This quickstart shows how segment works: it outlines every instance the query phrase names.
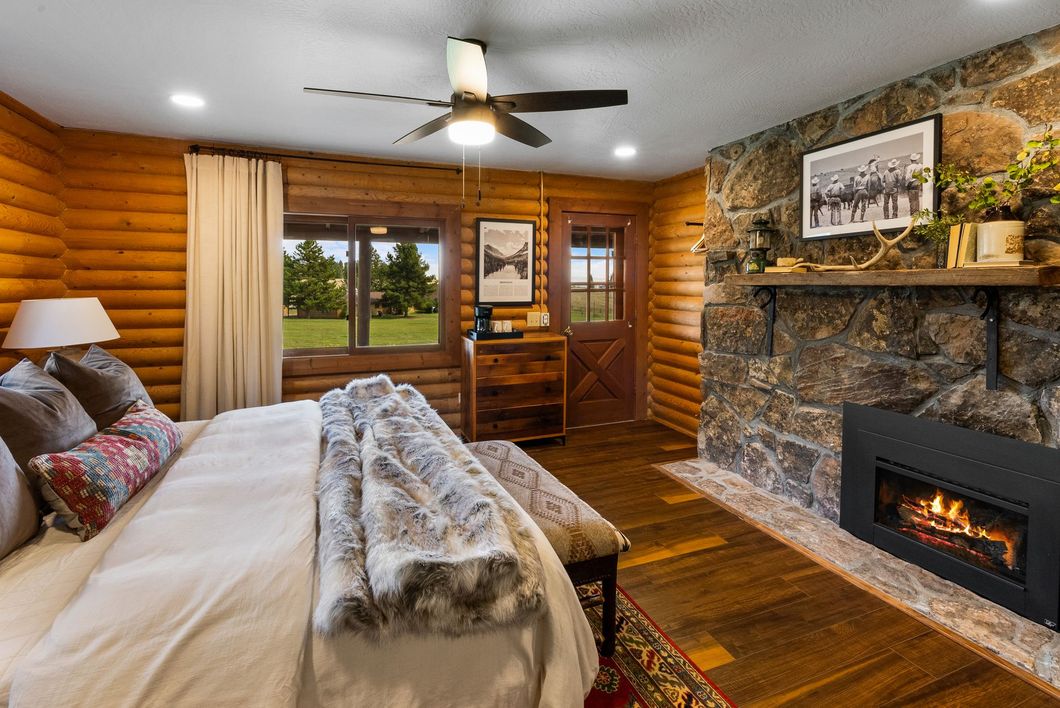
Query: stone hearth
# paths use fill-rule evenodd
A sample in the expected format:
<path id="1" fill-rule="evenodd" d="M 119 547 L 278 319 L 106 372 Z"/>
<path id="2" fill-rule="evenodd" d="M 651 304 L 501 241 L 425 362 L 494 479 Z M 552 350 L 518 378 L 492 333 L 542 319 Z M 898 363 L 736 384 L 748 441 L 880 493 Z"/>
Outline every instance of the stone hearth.
<path id="1" fill-rule="evenodd" d="M 897 604 L 913 610 L 1016 666 L 1060 689 L 1060 634 L 998 606 L 965 589 L 860 540 L 820 516 L 781 497 L 764 491 L 742 477 L 702 459 L 659 465 L 663 471 L 738 514 L 767 528 L 805 550 L 812 556 L 838 568 L 862 583 L 879 591 Z"/>

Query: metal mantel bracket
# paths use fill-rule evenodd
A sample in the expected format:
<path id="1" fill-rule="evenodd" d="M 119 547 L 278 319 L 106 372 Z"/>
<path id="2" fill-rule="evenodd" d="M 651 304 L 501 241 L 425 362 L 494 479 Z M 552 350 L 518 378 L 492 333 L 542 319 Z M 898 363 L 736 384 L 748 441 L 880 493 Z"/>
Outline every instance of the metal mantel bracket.
<path id="1" fill-rule="evenodd" d="M 776 286 L 756 286 L 752 295 L 766 315 L 766 335 L 765 348 L 767 356 L 772 357 L 774 349 L 773 344 L 773 335 L 776 312 L 777 292 Z M 763 293 L 767 294 L 767 298 L 763 300 L 758 297 Z"/>
<path id="2" fill-rule="evenodd" d="M 979 318 L 985 320 L 986 330 L 986 389 L 991 390 L 998 390 L 999 349 L 999 338 L 1000 302 L 999 291 L 997 287 L 979 287 L 973 295 L 973 300 L 979 293 L 983 293 L 986 299 L 986 306 Z"/>

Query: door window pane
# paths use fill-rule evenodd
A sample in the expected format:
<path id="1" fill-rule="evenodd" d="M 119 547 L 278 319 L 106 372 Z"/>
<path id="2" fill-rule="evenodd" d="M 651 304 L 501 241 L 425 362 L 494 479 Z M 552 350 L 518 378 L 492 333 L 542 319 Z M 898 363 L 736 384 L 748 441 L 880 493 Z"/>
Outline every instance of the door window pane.
<path id="1" fill-rule="evenodd" d="M 588 233 L 584 228 L 572 227 L 571 242 L 570 246 L 571 250 L 570 257 L 580 257 L 584 258 L 588 255 L 587 251 L 589 238 Z"/>
<path id="2" fill-rule="evenodd" d="M 570 318 L 571 322 L 586 322 L 588 309 L 588 293 L 585 291 L 572 291 L 570 294 L 570 301 L 571 305 Z"/>
<path id="3" fill-rule="evenodd" d="M 605 321 L 609 320 L 607 308 L 609 293 L 605 291 L 593 291 L 591 295 L 589 311 L 589 317 L 590 321 Z"/>
<path id="4" fill-rule="evenodd" d="M 571 273 L 570 282 L 572 286 L 586 284 L 588 283 L 588 261 L 585 259 L 575 258 L 571 258 L 570 263 Z"/>
<path id="5" fill-rule="evenodd" d="M 606 255 L 607 232 L 603 229 L 597 228 L 593 228 L 591 235 L 591 255 L 595 257 L 602 257 Z"/>

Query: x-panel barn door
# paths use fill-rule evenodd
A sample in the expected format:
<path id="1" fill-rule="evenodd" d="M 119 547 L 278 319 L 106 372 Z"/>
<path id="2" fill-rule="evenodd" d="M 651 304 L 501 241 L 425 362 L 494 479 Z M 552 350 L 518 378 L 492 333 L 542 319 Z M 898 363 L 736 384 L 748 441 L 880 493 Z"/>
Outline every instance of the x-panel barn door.
<path id="1" fill-rule="evenodd" d="M 565 211 L 559 214 L 559 223 L 550 236 L 549 261 L 549 304 L 554 330 L 567 335 L 569 348 L 568 365 L 567 420 L 570 427 L 618 422 L 641 417 L 638 405 L 639 389 L 636 369 L 638 360 L 637 333 L 638 295 L 635 215 L 587 212 Z"/>

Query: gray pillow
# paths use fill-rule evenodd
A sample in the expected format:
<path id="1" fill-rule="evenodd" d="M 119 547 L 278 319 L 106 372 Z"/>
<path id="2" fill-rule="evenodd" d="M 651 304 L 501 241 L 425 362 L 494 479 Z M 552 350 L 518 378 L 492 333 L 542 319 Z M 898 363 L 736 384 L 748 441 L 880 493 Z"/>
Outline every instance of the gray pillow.
<path id="1" fill-rule="evenodd" d="M 0 439 L 0 560 L 35 535 L 39 527 L 39 508 L 31 492 L 27 481 L 18 467 L 7 446 Z"/>
<path id="2" fill-rule="evenodd" d="M 26 358 L 0 377 L 0 438 L 6 442 L 15 461 L 22 470 L 27 470 L 29 460 L 39 454 L 67 451 L 96 433 L 96 425 L 71 392 L 58 381 Z"/>
<path id="3" fill-rule="evenodd" d="M 70 390 L 95 422 L 97 429 L 101 430 L 120 419 L 134 402 L 141 400 L 150 405 L 154 405 L 145 388 L 131 367 L 96 345 L 92 345 L 78 362 L 57 353 L 51 353 L 45 365 L 45 371 L 57 379 Z"/>

